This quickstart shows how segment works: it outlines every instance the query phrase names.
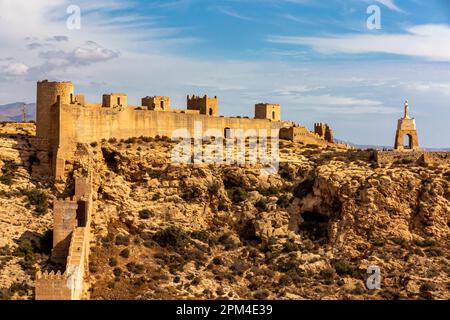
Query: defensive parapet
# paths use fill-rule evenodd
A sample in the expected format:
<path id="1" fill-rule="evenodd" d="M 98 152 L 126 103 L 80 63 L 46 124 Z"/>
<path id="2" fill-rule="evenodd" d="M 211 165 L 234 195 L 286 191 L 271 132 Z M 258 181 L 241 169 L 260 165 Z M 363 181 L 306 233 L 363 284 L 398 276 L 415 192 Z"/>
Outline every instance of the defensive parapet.
<path id="1" fill-rule="evenodd" d="M 110 94 L 104 94 L 102 100 L 102 107 L 108 108 L 117 107 L 126 107 L 128 106 L 127 99 L 127 95 L 122 93 L 112 93 Z"/>
<path id="2" fill-rule="evenodd" d="M 280 104 L 266 103 L 260 103 L 255 105 L 255 119 L 268 119 L 272 121 L 281 121 L 281 109 Z"/>
<path id="3" fill-rule="evenodd" d="M 54 238 L 52 256 L 52 260 L 59 263 L 65 263 L 65 272 L 38 272 L 36 276 L 36 300 L 75 300 L 82 299 L 87 293 L 87 286 L 84 280 L 88 267 L 90 232 L 91 202 L 91 177 L 75 177 L 75 196 L 69 199 L 59 200 L 55 201 L 54 208 Z"/>
<path id="4" fill-rule="evenodd" d="M 193 95 L 192 97 L 188 95 L 187 98 L 187 109 L 190 110 L 197 110 L 202 114 L 215 117 L 219 116 L 218 107 L 218 100 L 217 96 L 210 98 L 206 95 L 202 97 Z"/>
<path id="5" fill-rule="evenodd" d="M 330 143 L 334 143 L 334 139 L 331 127 L 328 124 L 324 123 L 315 123 L 314 126 L 314 132 L 318 135 L 325 140 Z"/>
<path id="6" fill-rule="evenodd" d="M 142 97 L 141 105 L 147 107 L 149 111 L 150 110 L 157 111 L 169 111 L 171 106 L 170 103 L 170 98 L 166 96 L 148 96 L 143 98 Z"/>

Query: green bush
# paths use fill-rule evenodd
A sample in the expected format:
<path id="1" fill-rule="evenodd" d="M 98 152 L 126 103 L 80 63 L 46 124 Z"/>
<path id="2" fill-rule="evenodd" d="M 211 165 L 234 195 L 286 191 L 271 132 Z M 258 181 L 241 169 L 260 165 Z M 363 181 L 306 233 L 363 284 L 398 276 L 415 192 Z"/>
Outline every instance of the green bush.
<path id="1" fill-rule="evenodd" d="M 240 187 L 233 187 L 229 189 L 228 188 L 227 192 L 229 199 L 234 203 L 239 203 L 244 201 L 248 198 L 248 194 L 246 190 Z"/>
<path id="2" fill-rule="evenodd" d="M 417 246 L 422 247 L 432 247 L 436 245 L 436 240 L 432 239 L 426 239 L 422 240 L 416 239 L 412 242 Z"/>
<path id="3" fill-rule="evenodd" d="M 206 243 L 209 243 L 210 239 L 210 236 L 208 231 L 204 230 L 199 230 L 201 231 L 194 231 L 190 233 L 191 238 L 199 240 Z"/>
<path id="4" fill-rule="evenodd" d="M 15 176 L 19 166 L 17 163 L 11 161 L 7 161 L 9 162 L 6 162 L 1 170 L 2 175 L 0 177 L 0 182 L 6 185 L 11 185 Z"/>
<path id="5" fill-rule="evenodd" d="M 145 220 L 150 218 L 153 217 L 153 212 L 151 210 L 147 209 L 144 209 L 139 211 L 139 215 L 140 219 L 144 219 Z"/>
<path id="6" fill-rule="evenodd" d="M 352 265 L 346 261 L 341 260 L 337 260 L 333 265 L 338 275 L 342 276 L 347 275 L 352 275 L 354 271 L 354 269 Z"/>
<path id="7" fill-rule="evenodd" d="M 39 215 L 43 215 L 47 213 L 49 204 L 48 203 L 48 198 L 47 194 L 43 191 L 38 189 L 20 189 L 21 194 L 27 197 L 30 204 L 35 206 L 35 213 Z"/>
<path id="8" fill-rule="evenodd" d="M 270 186 L 269 188 L 257 188 L 257 190 L 261 195 L 266 196 L 274 196 L 279 194 L 280 192 L 278 188 L 274 186 Z"/>
<path id="9" fill-rule="evenodd" d="M 289 206 L 290 202 L 290 197 L 286 194 L 282 194 L 278 199 L 276 203 L 279 207 L 283 208 L 287 208 Z"/>
<path id="10" fill-rule="evenodd" d="M 202 195 L 202 190 L 199 188 L 195 186 L 191 187 L 192 188 L 187 189 L 183 192 L 181 197 L 186 201 L 191 201 L 200 198 Z"/>
<path id="11" fill-rule="evenodd" d="M 283 251 L 286 252 L 291 252 L 300 250 L 299 246 L 294 242 L 290 240 L 288 240 L 284 243 L 283 247 Z"/>
<path id="12" fill-rule="evenodd" d="M 152 201 L 156 201 L 160 199 L 161 198 L 161 194 L 158 192 L 156 192 L 152 197 Z"/>
<path id="13" fill-rule="evenodd" d="M 184 248 L 190 241 L 189 235 L 185 231 L 178 227 L 172 226 L 159 231 L 153 236 L 153 240 L 163 247 Z"/>

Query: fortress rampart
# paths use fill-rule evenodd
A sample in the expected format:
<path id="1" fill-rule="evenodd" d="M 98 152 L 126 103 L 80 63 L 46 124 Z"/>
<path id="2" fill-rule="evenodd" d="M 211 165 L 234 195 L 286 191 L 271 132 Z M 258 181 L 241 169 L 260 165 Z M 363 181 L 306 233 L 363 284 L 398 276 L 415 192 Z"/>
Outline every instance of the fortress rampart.
<path id="1" fill-rule="evenodd" d="M 58 263 L 65 264 L 65 272 L 38 272 L 36 275 L 36 292 L 35 296 L 36 300 L 79 300 L 85 298 L 87 295 L 88 284 L 85 280 L 88 273 L 90 236 L 90 224 L 92 212 L 91 207 L 91 185 L 90 176 L 87 177 L 75 178 L 75 194 L 71 199 L 57 200 L 54 205 L 54 232 L 52 256 L 52 260 Z"/>
<path id="2" fill-rule="evenodd" d="M 192 137 L 196 137 L 199 129 L 201 136 L 209 130 L 215 130 L 213 135 L 225 137 L 229 129 L 255 130 L 257 132 L 263 129 L 268 136 L 278 135 L 282 138 L 300 142 L 326 145 L 334 142 L 327 135 L 321 136 L 290 122 L 281 121 L 281 107 L 277 104 L 259 103 L 255 105 L 255 118 L 229 117 L 219 116 L 218 103 L 218 97 L 198 96 L 187 96 L 187 109 L 172 109 L 170 105 L 170 98 L 161 96 L 149 96 L 142 99 L 143 106 L 129 106 L 127 100 L 127 95 L 123 93 L 113 93 L 103 95 L 101 104 L 87 103 L 81 94 L 74 95 L 74 90 L 72 82 L 49 82 L 46 80 L 38 82 L 37 97 L 37 134 L 38 138 L 47 140 L 49 147 L 48 153 L 55 178 L 64 178 L 65 162 L 73 159 L 75 150 L 78 143 L 90 143 L 110 138 L 123 139 L 141 136 L 154 137 L 159 135 L 170 137 L 185 136 L 186 132 Z M 280 128 L 284 130 L 283 134 L 279 135 Z"/>

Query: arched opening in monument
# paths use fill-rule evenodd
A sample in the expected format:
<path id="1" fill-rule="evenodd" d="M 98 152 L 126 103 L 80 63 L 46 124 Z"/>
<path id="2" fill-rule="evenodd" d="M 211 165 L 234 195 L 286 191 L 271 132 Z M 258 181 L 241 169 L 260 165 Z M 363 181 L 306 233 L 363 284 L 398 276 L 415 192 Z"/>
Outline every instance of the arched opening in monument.
<path id="1" fill-rule="evenodd" d="M 117 99 L 117 103 L 120 107 L 120 97 L 118 97 Z"/>
<path id="2" fill-rule="evenodd" d="M 209 110 L 209 115 L 212 116 L 213 114 L 213 110 L 211 107 Z"/>
<path id="3" fill-rule="evenodd" d="M 164 101 L 161 101 L 160 104 L 161 109 L 164 110 Z"/>
<path id="4" fill-rule="evenodd" d="M 411 135 L 409 134 L 405 134 L 407 135 L 404 135 L 403 139 L 403 143 L 404 149 L 412 149 L 412 139 L 413 139 Z"/>
<path id="5" fill-rule="evenodd" d="M 70 103 L 71 103 L 75 102 L 73 100 L 73 95 L 71 92 L 70 97 Z"/>
<path id="6" fill-rule="evenodd" d="M 275 111 L 272 111 L 272 119 L 275 120 Z"/>
<path id="7" fill-rule="evenodd" d="M 57 101 L 56 101 L 59 105 L 61 98 L 61 96 L 59 95 L 57 95 Z"/>

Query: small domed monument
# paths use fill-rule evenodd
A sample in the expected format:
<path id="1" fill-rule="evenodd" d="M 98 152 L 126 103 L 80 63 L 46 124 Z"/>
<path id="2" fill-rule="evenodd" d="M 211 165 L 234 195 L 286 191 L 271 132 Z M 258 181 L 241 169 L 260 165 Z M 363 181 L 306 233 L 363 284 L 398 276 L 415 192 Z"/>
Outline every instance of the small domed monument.
<path id="1" fill-rule="evenodd" d="M 410 117 L 409 110 L 409 105 L 408 101 L 405 101 L 404 108 L 404 114 L 403 118 L 399 119 L 398 122 L 395 141 L 394 150 L 399 151 L 418 151 L 420 150 L 419 146 L 417 130 L 416 126 L 415 119 Z M 408 138 L 408 143 L 406 146 L 404 143 L 404 138 L 406 135 Z"/>

